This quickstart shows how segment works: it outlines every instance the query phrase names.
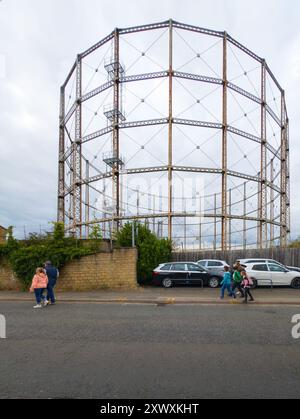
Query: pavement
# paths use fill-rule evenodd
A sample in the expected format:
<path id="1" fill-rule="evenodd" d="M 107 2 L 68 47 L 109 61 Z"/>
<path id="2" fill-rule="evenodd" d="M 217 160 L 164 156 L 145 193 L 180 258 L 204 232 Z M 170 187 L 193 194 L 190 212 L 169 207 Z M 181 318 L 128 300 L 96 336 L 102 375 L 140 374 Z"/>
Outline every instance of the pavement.
<path id="1" fill-rule="evenodd" d="M 292 333 L 292 317 L 300 311 L 299 307 L 286 306 L 204 305 L 96 304 L 84 303 L 60 304 L 40 310 L 34 310 L 28 301 L 0 302 L 0 313 L 6 317 L 7 338 L 0 340 L 0 399 L 24 398 L 51 399 L 153 399 L 158 403 L 157 399 L 250 398 L 291 398 L 300 399 L 300 339 L 294 339 Z M 203 292 L 196 289 L 195 293 Z"/>
<path id="2" fill-rule="evenodd" d="M 206 305 L 213 304 L 223 304 L 225 305 L 242 303 L 241 299 L 234 301 L 226 296 L 224 300 L 220 300 L 220 289 L 213 289 L 197 287 L 178 287 L 170 289 L 166 289 L 159 287 L 138 287 L 133 290 L 98 290 L 86 292 L 60 292 L 56 294 L 58 303 L 113 303 L 136 304 L 202 304 Z M 250 305 L 300 305 L 300 290 L 295 290 L 288 288 L 260 288 L 252 291 L 255 301 Z M 14 302 L 19 301 L 34 301 L 34 295 L 27 292 L 0 291 L 0 303 L 6 301 Z"/>

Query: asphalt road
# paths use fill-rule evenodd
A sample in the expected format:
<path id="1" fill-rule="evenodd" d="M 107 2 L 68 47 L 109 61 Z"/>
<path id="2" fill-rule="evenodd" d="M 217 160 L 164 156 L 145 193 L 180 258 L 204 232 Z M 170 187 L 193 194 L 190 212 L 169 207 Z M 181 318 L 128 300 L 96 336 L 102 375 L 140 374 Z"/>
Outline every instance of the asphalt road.
<path id="1" fill-rule="evenodd" d="M 29 302 L 0 302 L 0 313 L 6 316 L 7 326 L 7 339 L 0 339 L 0 398 L 151 398 L 173 398 L 300 398 L 300 340 L 294 340 L 291 335 L 291 317 L 300 312 L 300 307 L 216 306 L 197 306 L 97 304 L 62 304 L 41 310 L 34 310 Z"/>

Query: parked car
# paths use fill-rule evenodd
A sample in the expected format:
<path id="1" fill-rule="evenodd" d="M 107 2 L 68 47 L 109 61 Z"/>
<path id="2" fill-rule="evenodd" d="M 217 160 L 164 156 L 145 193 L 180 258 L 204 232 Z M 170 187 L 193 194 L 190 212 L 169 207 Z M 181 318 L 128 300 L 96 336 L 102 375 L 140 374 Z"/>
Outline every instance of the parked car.
<path id="1" fill-rule="evenodd" d="M 202 267 L 195 263 L 189 262 L 177 262 L 175 263 L 168 263 L 159 265 L 153 272 L 153 279 L 152 281 L 154 285 L 159 285 L 168 288 L 172 287 L 173 285 L 180 284 L 190 285 L 195 284 L 202 284 L 202 280 L 204 286 L 208 286 L 212 288 L 217 288 L 220 284 L 223 278 L 222 274 L 210 272 Z"/>
<path id="2" fill-rule="evenodd" d="M 277 265 L 292 271 L 300 272 L 300 268 L 288 266 L 286 266 L 282 264 L 277 261 L 271 259 L 255 258 L 249 259 L 240 259 L 238 260 L 241 264 L 242 265 L 246 267 L 250 264 L 259 263 L 268 263 L 277 264 Z"/>
<path id="3" fill-rule="evenodd" d="M 284 267 L 276 263 L 268 262 L 266 263 L 256 263 L 247 265 L 247 271 L 248 275 L 252 278 L 254 283 L 254 287 L 261 286 L 271 285 L 276 286 L 289 286 L 295 289 L 300 289 L 300 273 L 294 271 L 290 271 Z"/>
<path id="4" fill-rule="evenodd" d="M 224 261 L 218 260 L 204 259 L 206 260 L 201 260 L 197 261 L 197 264 L 201 266 L 205 269 L 211 272 L 218 273 L 223 275 L 225 266 L 228 266 L 229 268 L 229 264 L 228 263 Z"/>

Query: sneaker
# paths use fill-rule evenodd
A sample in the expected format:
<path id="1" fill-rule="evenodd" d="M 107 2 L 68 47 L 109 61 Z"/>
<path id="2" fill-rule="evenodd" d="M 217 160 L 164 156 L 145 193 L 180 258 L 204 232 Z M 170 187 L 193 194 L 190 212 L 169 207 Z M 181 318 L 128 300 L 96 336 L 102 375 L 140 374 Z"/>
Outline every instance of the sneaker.
<path id="1" fill-rule="evenodd" d="M 36 309 L 42 308 L 42 305 L 40 304 L 35 305 L 33 308 Z"/>
<path id="2" fill-rule="evenodd" d="M 45 307 L 49 304 L 51 303 L 47 300 L 44 300 L 43 303 L 44 308 Z"/>

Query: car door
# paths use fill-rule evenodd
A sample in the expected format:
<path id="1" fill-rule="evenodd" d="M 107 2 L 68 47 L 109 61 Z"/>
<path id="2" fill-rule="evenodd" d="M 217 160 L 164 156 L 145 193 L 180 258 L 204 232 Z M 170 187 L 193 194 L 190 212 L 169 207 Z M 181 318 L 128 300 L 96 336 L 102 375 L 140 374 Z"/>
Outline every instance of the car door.
<path id="1" fill-rule="evenodd" d="M 276 264 L 272 263 L 269 264 L 269 269 L 272 275 L 272 279 L 274 287 L 275 286 L 282 286 L 287 285 L 285 286 L 290 286 L 291 280 L 288 270 Z"/>
<path id="2" fill-rule="evenodd" d="M 188 274 L 188 281 L 192 284 L 202 284 L 202 280 L 203 281 L 203 285 L 206 285 L 209 275 L 204 269 L 199 266 L 198 265 L 189 263 L 191 264 L 187 264 Z"/>
<path id="3" fill-rule="evenodd" d="M 180 284 L 184 284 L 187 282 L 188 278 L 188 273 L 187 268 L 185 263 L 173 263 L 170 272 L 170 277 L 174 282 L 175 283 Z"/>
<path id="4" fill-rule="evenodd" d="M 253 266 L 250 273 L 249 271 L 250 276 L 257 280 L 258 285 L 265 286 L 270 286 L 271 284 L 272 276 L 271 272 L 270 272 L 267 264 L 265 264 L 259 263 L 261 264 L 253 265 Z"/>
<path id="5" fill-rule="evenodd" d="M 207 268 L 209 271 L 213 273 L 224 274 L 224 267 L 222 262 L 214 261 L 208 261 Z"/>

